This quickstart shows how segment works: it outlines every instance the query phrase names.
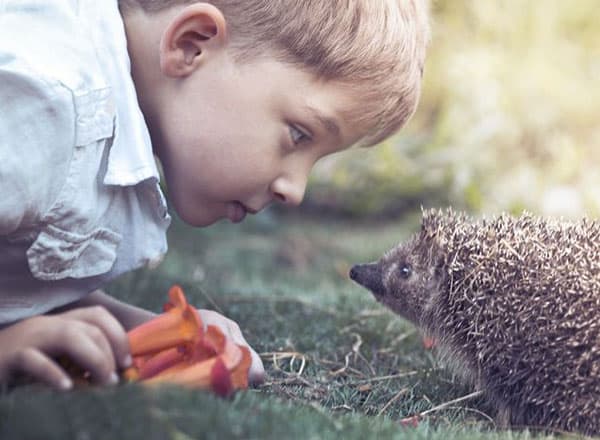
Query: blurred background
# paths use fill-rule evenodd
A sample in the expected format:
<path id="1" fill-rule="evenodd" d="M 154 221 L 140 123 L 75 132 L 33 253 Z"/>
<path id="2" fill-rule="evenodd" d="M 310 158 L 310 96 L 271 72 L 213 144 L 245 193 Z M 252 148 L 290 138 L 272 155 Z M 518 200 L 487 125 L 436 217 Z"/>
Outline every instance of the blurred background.
<path id="1" fill-rule="evenodd" d="M 358 216 L 394 216 L 410 209 L 450 204 L 476 213 L 519 212 L 526 209 L 538 214 L 574 217 L 584 214 L 595 217 L 600 214 L 600 10 L 598 0 L 546 0 L 542 2 L 529 0 L 462 1 L 439 0 L 432 2 L 433 32 L 425 72 L 422 100 L 415 115 L 402 132 L 382 145 L 367 151 L 358 149 L 320 162 L 308 189 L 304 210 Z"/>

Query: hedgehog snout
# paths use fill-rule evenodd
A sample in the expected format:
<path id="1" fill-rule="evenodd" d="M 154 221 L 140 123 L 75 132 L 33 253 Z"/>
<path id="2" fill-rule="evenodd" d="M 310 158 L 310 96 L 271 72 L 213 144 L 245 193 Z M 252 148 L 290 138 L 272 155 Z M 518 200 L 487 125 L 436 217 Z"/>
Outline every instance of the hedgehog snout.
<path id="1" fill-rule="evenodd" d="M 350 278 L 357 283 L 368 289 L 377 296 L 382 296 L 384 293 L 384 287 L 382 281 L 382 273 L 380 265 L 377 263 L 369 263 L 367 264 L 359 264 L 352 267 L 349 273 Z"/>

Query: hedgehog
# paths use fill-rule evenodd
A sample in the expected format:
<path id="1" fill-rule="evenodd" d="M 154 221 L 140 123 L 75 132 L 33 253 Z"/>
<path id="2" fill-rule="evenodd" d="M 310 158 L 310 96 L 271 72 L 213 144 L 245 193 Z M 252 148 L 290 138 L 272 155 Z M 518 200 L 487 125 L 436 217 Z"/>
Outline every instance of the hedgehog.
<path id="1" fill-rule="evenodd" d="M 352 266 L 349 278 L 370 290 L 377 300 L 397 314 L 409 320 L 435 340 L 442 361 L 454 374 L 482 392 L 495 412 L 496 421 L 499 427 L 529 427 L 546 430 L 572 431 L 590 435 L 600 435 L 600 221 L 587 218 L 571 221 L 539 217 L 529 213 L 513 216 L 506 214 L 476 219 L 449 208 L 445 210 L 424 210 L 420 231 L 387 252 L 376 262 Z"/>

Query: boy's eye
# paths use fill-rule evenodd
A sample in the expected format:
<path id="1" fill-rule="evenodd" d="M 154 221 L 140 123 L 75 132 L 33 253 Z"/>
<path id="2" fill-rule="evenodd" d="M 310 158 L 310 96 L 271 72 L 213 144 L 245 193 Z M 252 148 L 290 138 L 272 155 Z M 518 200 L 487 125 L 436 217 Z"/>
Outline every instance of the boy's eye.
<path id="1" fill-rule="evenodd" d="M 290 125 L 289 128 L 290 136 L 292 141 L 294 145 L 298 145 L 299 144 L 307 141 L 310 140 L 310 135 L 308 134 L 304 131 L 293 125 Z"/>

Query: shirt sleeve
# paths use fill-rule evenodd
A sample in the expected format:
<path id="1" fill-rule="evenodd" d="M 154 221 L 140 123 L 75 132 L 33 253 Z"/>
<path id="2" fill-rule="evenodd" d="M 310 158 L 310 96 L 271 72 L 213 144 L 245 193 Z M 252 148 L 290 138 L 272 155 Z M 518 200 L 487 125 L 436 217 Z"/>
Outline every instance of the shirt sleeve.
<path id="1" fill-rule="evenodd" d="M 0 236 L 10 235 L 20 229 L 35 225 L 51 207 L 66 179 L 74 145 L 75 121 L 73 100 L 71 91 L 58 82 L 49 82 L 33 75 L 13 70 L 0 64 Z"/>

